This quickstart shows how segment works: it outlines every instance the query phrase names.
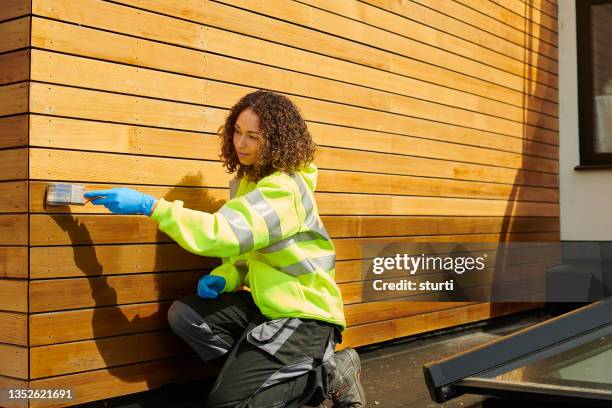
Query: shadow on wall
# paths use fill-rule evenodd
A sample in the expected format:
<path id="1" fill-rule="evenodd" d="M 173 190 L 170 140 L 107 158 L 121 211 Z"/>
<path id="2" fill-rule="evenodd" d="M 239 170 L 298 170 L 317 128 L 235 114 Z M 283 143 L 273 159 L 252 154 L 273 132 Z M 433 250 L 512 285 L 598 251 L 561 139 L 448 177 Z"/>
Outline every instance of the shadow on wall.
<path id="1" fill-rule="evenodd" d="M 541 13 L 535 7 L 534 0 L 526 0 L 524 7 L 524 32 L 523 109 L 522 165 L 517 171 L 514 184 L 508 197 L 504 220 L 501 228 L 499 242 L 536 241 L 543 241 L 535 235 L 530 239 L 517 238 L 516 232 L 513 227 L 515 213 L 530 216 L 527 205 L 534 204 L 527 201 L 534 201 L 533 195 L 527 196 L 525 189 L 520 187 L 526 184 L 535 187 L 542 187 L 541 178 L 554 178 L 556 191 L 556 201 L 549 205 L 557 205 L 556 214 L 551 218 L 556 218 L 557 222 L 552 224 L 557 228 L 537 232 L 559 232 L 558 185 L 558 149 L 556 157 L 552 160 L 557 162 L 557 166 L 552 166 L 555 174 L 543 173 L 525 172 L 525 164 L 528 160 L 532 163 L 542 160 L 542 147 L 548 150 L 558 143 L 558 137 L 548 137 L 543 133 L 553 133 L 558 129 L 550 129 L 544 119 L 550 120 L 551 116 L 544 113 L 544 105 L 550 101 L 554 101 L 555 90 L 548 86 L 544 85 L 544 57 L 539 53 L 542 34 L 540 27 L 532 23 L 535 13 Z M 537 273 L 542 275 L 541 279 L 537 279 L 537 283 L 530 280 L 523 281 L 523 286 L 537 290 L 545 290 L 545 266 L 537 267 Z M 508 255 L 505 251 L 499 251 L 500 255 L 495 267 L 502 269 Z M 503 311 L 505 303 L 490 303 L 491 312 Z M 558 235 L 554 241 L 559 242 Z M 543 225 L 549 226 L 550 222 Z"/>
<path id="2" fill-rule="evenodd" d="M 97 258 L 95 244 L 85 223 L 79 222 L 78 216 L 50 215 L 53 219 L 70 237 L 71 242 L 86 245 L 78 247 L 79 251 L 73 249 L 75 265 L 87 276 L 95 304 L 91 321 L 94 339 L 102 362 L 94 368 L 106 368 L 111 375 L 126 383 L 143 382 L 142 390 L 156 388 L 174 381 L 202 378 L 216 373 L 220 368 L 210 364 L 205 366 L 183 341 L 170 330 L 167 321 L 167 311 L 173 300 L 186 295 L 195 293 L 198 279 L 210 269 L 179 271 L 168 270 L 168 260 L 161 249 L 172 239 L 158 230 L 154 242 L 158 244 L 153 270 L 135 274 L 122 275 L 123 283 L 135 278 L 133 286 L 129 286 L 129 292 L 140 293 L 141 288 L 136 287 L 143 277 L 148 287 L 147 277 L 153 278 L 154 296 L 130 302 L 148 302 L 133 307 L 127 306 L 124 311 L 120 306 L 121 295 L 109 280 L 118 279 L 116 275 L 104 274 L 104 266 Z M 194 188 L 187 199 L 179 186 L 204 186 L 203 175 L 186 175 L 164 198 L 169 201 L 181 199 L 186 208 L 211 211 L 220 207 L 225 201 L 214 199 L 206 189 Z M 134 363 L 164 359 L 169 359 L 163 366 L 165 372 L 160 380 L 159 366 L 148 371 L 146 366 L 134 367 Z M 195 256 L 179 248 L 173 254 L 192 257 Z M 135 390 L 125 390 L 131 394 Z M 148 313 L 141 317 L 140 312 Z"/>

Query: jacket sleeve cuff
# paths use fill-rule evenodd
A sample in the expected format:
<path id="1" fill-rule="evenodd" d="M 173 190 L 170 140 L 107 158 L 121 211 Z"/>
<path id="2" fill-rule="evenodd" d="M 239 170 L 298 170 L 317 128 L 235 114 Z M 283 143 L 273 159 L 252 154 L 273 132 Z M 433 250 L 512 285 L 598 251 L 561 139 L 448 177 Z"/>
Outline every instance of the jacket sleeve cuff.
<path id="1" fill-rule="evenodd" d="M 210 275 L 220 276 L 225 278 L 226 283 L 224 288 L 221 292 L 232 292 L 236 290 L 241 283 L 241 279 L 240 274 L 236 268 L 233 264 L 228 262 L 221 265 L 217 267 L 210 272 Z"/>
<path id="2" fill-rule="evenodd" d="M 151 215 L 151 218 L 157 222 L 160 222 L 160 220 L 167 212 L 170 208 L 171 207 L 171 203 L 162 198 L 161 198 L 157 201 L 157 205 L 155 209 Z"/>

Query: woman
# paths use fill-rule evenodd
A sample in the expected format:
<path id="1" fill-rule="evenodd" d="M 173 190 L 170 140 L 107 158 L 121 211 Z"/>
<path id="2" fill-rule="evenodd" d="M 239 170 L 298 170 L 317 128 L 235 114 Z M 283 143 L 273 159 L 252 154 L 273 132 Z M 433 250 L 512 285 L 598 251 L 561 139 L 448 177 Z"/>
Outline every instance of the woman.
<path id="1" fill-rule="evenodd" d="M 221 158 L 225 167 L 237 176 L 230 184 L 230 199 L 214 214 L 183 208 L 183 201 L 169 202 L 125 188 L 87 192 L 85 196 L 115 213 L 148 215 L 159 224 L 159 228 L 186 249 L 199 255 L 221 257 L 224 263 L 199 280 L 196 295 L 184 297 L 174 302 L 167 314 L 171 328 L 189 344 L 204 361 L 227 355 L 224 365 L 206 401 L 209 407 L 296 407 L 319 404 L 328 396 L 336 407 L 365 407 L 365 397 L 359 379 L 360 368 L 359 357 L 352 348 L 333 354 L 334 346 L 341 341 L 345 323 L 341 294 L 335 280 L 335 249 L 319 217 L 313 193 L 316 186 L 317 168 L 312 162 L 315 146 L 297 107 L 285 96 L 262 90 L 245 95 L 231 110 L 219 133 L 222 140 Z M 251 290 L 238 290 L 245 285 Z"/>

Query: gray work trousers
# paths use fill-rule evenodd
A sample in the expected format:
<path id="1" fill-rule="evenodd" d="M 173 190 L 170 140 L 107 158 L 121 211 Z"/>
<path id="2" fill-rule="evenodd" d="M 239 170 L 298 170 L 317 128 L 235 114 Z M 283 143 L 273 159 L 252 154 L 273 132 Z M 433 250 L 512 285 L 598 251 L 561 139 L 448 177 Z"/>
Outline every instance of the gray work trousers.
<path id="1" fill-rule="evenodd" d="M 227 358 L 205 403 L 206 407 L 225 408 L 262 407 L 266 408 L 316 406 L 323 401 L 335 366 L 333 356 L 335 345 L 342 340 L 340 328 L 333 324 L 317 320 L 296 318 L 285 318 L 270 320 L 261 314 L 248 290 L 231 293 L 222 293 L 215 299 L 206 299 L 193 295 L 176 300 L 169 309 L 168 320 L 172 330 L 191 346 L 194 351 L 205 361 L 225 355 Z"/>

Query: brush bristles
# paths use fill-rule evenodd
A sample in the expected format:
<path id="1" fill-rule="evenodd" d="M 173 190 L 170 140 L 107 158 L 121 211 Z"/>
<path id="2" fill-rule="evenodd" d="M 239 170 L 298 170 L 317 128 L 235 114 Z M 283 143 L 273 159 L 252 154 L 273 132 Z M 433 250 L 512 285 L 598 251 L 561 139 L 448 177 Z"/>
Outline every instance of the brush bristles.
<path id="1" fill-rule="evenodd" d="M 84 195 L 85 191 L 85 186 L 83 185 L 63 183 L 48 184 L 47 190 L 46 203 L 49 205 L 84 205 L 85 203 Z"/>

